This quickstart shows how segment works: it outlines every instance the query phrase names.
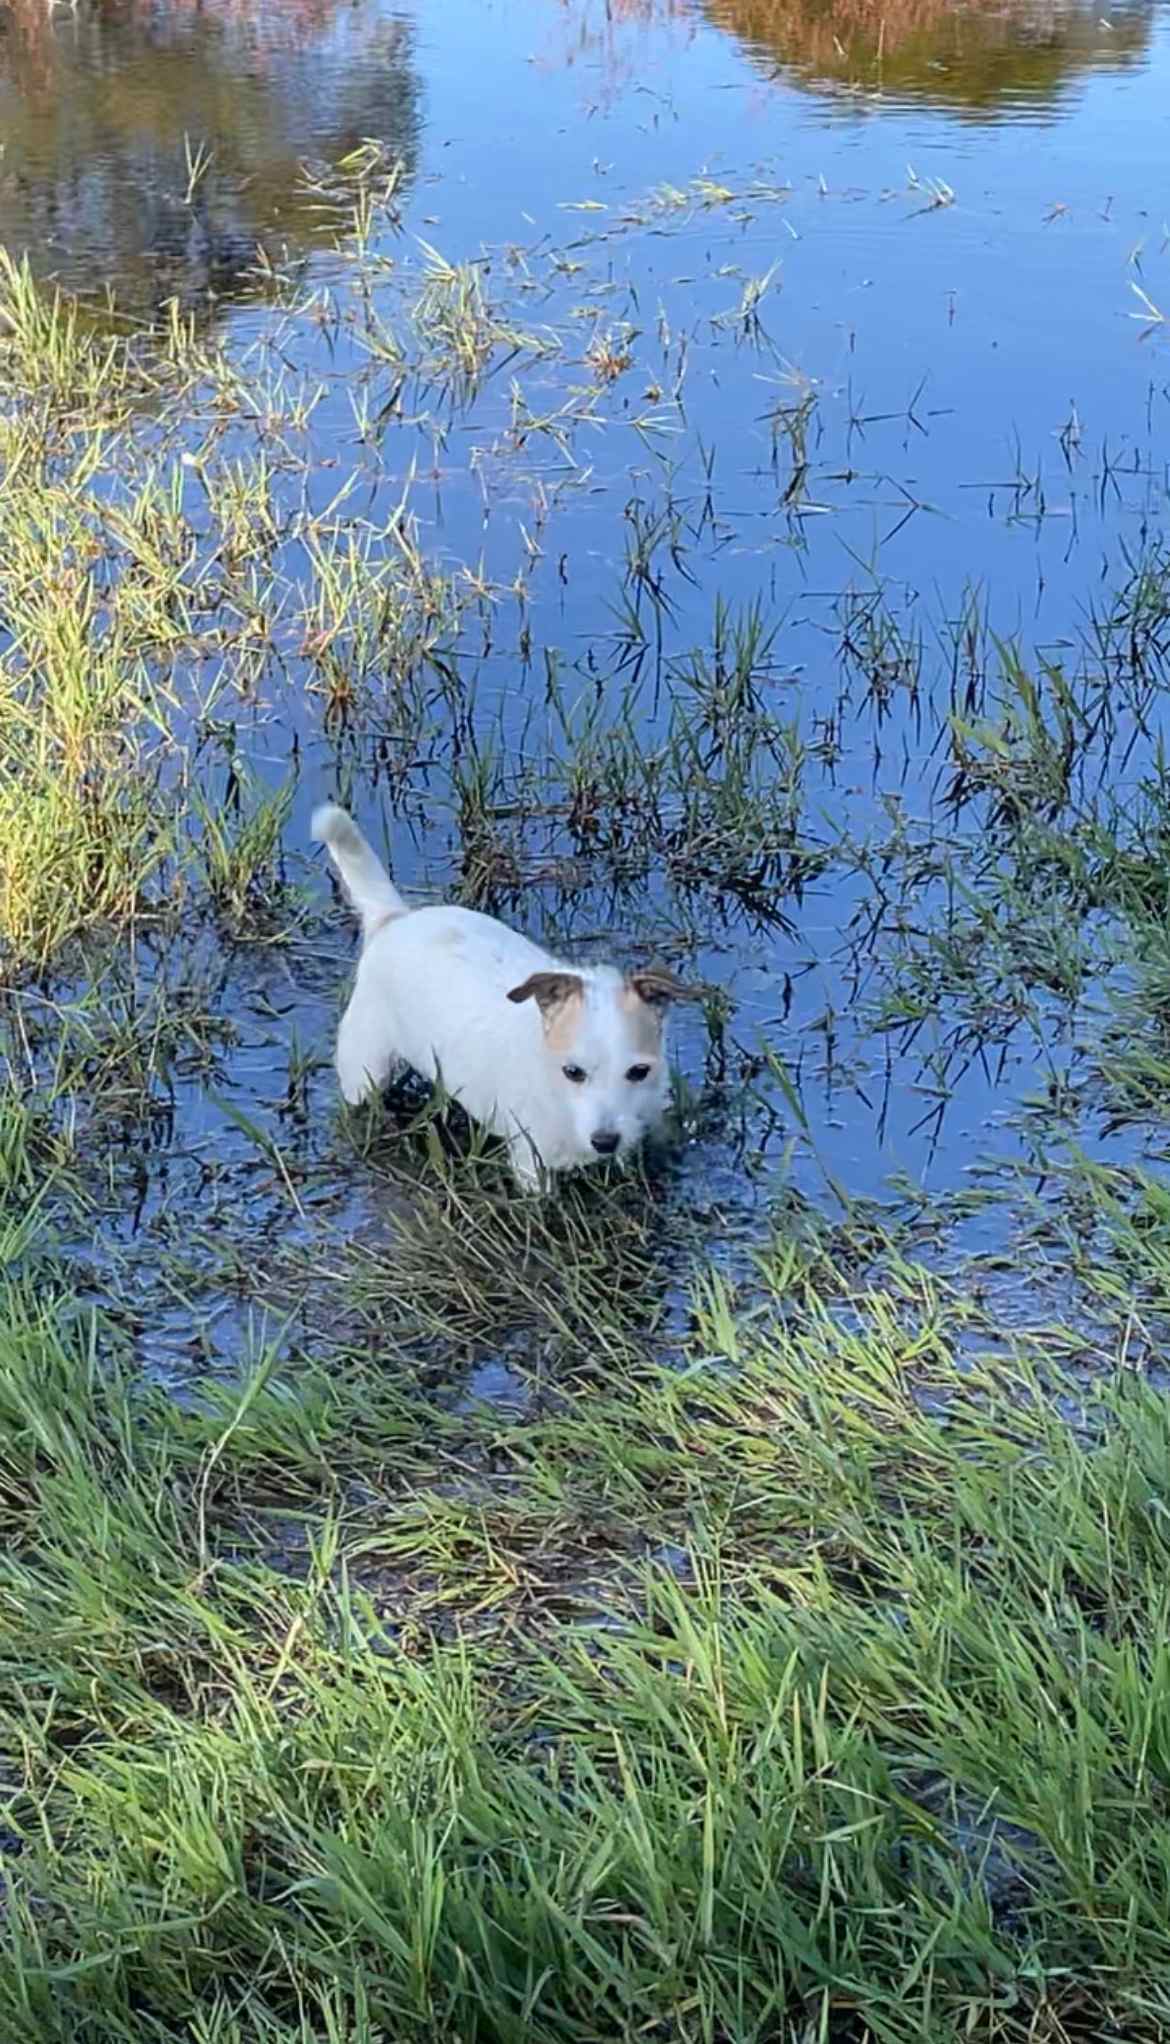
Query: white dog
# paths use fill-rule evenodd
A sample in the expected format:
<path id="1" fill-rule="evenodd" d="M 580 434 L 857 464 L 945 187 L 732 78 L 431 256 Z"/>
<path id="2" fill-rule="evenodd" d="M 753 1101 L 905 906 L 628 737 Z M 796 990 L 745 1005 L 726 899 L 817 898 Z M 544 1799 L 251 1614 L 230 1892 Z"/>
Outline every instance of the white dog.
<path id="1" fill-rule="evenodd" d="M 313 837 L 326 845 L 361 924 L 363 942 L 354 989 L 339 1028 L 336 1062 L 342 1094 L 352 1104 L 381 1089 L 394 1069 L 404 1065 L 444 1086 L 473 1118 L 506 1141 L 515 1177 L 525 1190 L 539 1187 L 543 1175 L 627 1153 L 663 1115 L 670 1089 L 663 1042 L 667 1006 L 688 992 L 670 973 L 656 969 L 631 972 L 566 965 L 491 917 L 450 904 L 409 909 L 358 827 L 342 809 L 326 804 L 312 816 Z"/>

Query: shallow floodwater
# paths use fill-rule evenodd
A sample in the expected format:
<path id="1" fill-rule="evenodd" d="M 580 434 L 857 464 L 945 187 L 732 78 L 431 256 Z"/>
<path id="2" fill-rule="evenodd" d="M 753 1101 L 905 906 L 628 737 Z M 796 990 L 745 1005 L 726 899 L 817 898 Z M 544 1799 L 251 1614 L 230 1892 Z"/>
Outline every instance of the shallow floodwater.
<path id="1" fill-rule="evenodd" d="M 93 305 L 147 322 L 171 299 L 230 337 L 261 334 L 271 276 L 330 281 L 339 216 L 312 175 L 377 141 L 402 160 L 401 219 L 379 246 L 404 264 L 426 243 L 454 263 L 485 253 L 531 323 L 583 322 L 583 340 L 613 350 L 613 403 L 586 450 L 496 482 L 492 450 L 510 415 L 508 368 L 472 406 L 386 439 L 363 482 L 374 525 L 400 498 L 410 469 L 422 545 L 445 568 L 464 563 L 505 589 L 525 560 L 524 615 L 460 654 L 497 694 L 502 740 L 519 761 L 552 664 L 582 687 L 630 677 L 613 651 L 631 544 L 657 530 L 633 710 L 650 746 L 692 646 L 711 647 L 716 603 L 760 614 L 771 640 L 759 684 L 790 718 L 800 770 L 806 884 L 763 880 L 757 904 L 650 886 L 636 910 L 641 937 L 687 929 L 690 965 L 728 993 L 733 1043 L 746 1062 L 781 1055 L 802 1107 L 787 1089 L 757 1153 L 779 1161 L 787 1136 L 852 1194 L 879 1195 L 901 1174 L 951 1190 L 979 1163 L 1021 1155 L 1020 1104 L 1063 1083 L 1077 1058 L 1077 1026 L 1040 993 L 1026 1017 L 996 1015 L 997 980 L 977 966 L 962 1005 L 916 947 L 931 914 L 926 891 L 882 922 L 881 843 L 902 831 L 933 845 L 958 814 L 940 742 L 966 672 L 1018 644 L 1034 667 L 1072 671 L 1108 629 L 1117 591 L 1161 540 L 1166 488 L 1170 11 L 1164 7 L 827 0 L 421 0 L 417 3 L 43 5 L 0 7 L 0 240 Z M 236 987 L 245 1048 L 210 1085 L 180 1087 L 179 1140 L 189 1154 L 241 1140 L 216 1103 L 222 1088 L 263 1122 L 288 1040 L 326 1037 L 346 944 L 337 942 L 256 998 L 257 958 Z M 344 751 L 349 790 L 407 883 L 447 888 L 460 873 L 458 834 L 432 785 L 397 807 L 386 794 L 390 719 Z M 613 945 L 633 913 L 578 844 L 575 884 L 515 890 L 505 912 L 553 935 Z M 293 701 L 265 729 L 256 751 L 279 778 L 296 741 L 299 776 L 288 842 L 303 842 L 311 805 L 338 784 L 339 760 L 314 707 Z M 356 453 L 344 337 L 320 337 L 316 501 L 325 502 Z M 1087 740 L 1079 769 L 1124 800 L 1157 749 L 1153 723 L 1137 743 Z M 693 1146 L 693 1195 L 735 1199 L 743 1157 L 716 1135 Z M 700 1021 L 683 1017 L 680 1052 L 693 1084 L 704 1072 Z M 1099 1117 L 1076 1132 L 1108 1155 L 1126 1138 Z M 550 407 L 570 390 L 579 361 L 544 376 Z M 888 1003 L 916 970 L 917 1025 Z M 830 849 L 846 836 L 872 856 L 835 866 Z M 250 1016 L 280 1013 L 280 1028 L 249 1039 Z M 654 524 L 665 504 L 679 522 L 668 542 Z"/>

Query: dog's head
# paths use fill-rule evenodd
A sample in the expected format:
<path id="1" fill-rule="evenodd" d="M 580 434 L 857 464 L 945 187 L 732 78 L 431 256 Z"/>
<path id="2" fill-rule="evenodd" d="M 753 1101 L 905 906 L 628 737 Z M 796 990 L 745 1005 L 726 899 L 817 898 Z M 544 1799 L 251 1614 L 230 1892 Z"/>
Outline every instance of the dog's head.
<path id="1" fill-rule="evenodd" d="M 620 1155 L 632 1149 L 663 1114 L 670 1089 L 664 1042 L 666 1015 L 672 1002 L 696 996 L 669 972 L 654 967 L 622 976 L 615 972 L 538 971 L 510 991 L 508 999 L 517 1004 L 533 999 L 540 1011 L 550 1083 L 561 1091 L 580 1163 Z"/>

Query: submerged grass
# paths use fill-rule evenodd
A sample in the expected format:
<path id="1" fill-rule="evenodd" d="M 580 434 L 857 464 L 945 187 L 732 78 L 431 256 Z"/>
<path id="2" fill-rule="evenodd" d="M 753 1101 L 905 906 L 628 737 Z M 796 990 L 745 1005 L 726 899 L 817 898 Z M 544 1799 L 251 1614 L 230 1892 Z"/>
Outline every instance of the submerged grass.
<path id="1" fill-rule="evenodd" d="M 1089 1139 L 1137 1127 L 1156 1146 L 1170 1100 L 1164 871 L 1170 804 L 1161 737 L 1167 577 L 1161 548 L 1123 549 L 1115 587 L 1056 653 L 1005 636 L 969 587 L 942 628 L 854 554 L 850 586 L 780 601 L 772 565 L 732 604 L 718 582 L 736 530 L 682 339 L 615 284 L 616 243 L 788 197 L 697 182 L 560 249 L 396 262 L 401 181 L 372 148 L 343 166 L 353 218 L 330 277 L 300 296 L 274 278 L 272 323 L 245 349 L 221 350 L 176 318 L 156 337 L 101 334 L 12 263 L 0 270 L 0 1529 L 0 2040 L 634 2040 L 875 2044 L 1161 2038 L 1170 2033 L 1167 1406 L 1155 1382 L 1170 1306 L 1170 1220 L 1151 1158 L 1090 1156 Z M 380 804 L 399 871 L 570 943 L 674 960 L 708 990 L 689 1026 L 672 1140 L 637 1173 L 519 1202 L 488 1145 L 406 1092 L 363 1117 L 339 1117 L 323 1063 L 347 955 L 295 845 L 308 798 L 325 787 Z M 987 1118 L 1009 1098 L 1013 1058 L 1026 1064 L 1008 1226 L 974 1263 L 960 1223 L 994 1206 L 978 1189 L 860 1201 L 836 1125 L 936 1129 L 972 1072 Z M 855 481 L 853 401 L 787 364 L 762 423 L 770 548 L 798 562 Z M 610 520 L 607 577 L 583 644 L 557 625 L 583 515 Z M 701 345 L 769 354 L 761 264 Z"/>

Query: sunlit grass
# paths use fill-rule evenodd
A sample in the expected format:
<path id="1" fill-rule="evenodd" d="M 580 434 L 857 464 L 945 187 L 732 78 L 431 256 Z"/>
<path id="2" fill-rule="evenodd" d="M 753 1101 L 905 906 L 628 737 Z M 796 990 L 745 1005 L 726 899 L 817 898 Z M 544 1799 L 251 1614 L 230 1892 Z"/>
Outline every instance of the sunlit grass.
<path id="1" fill-rule="evenodd" d="M 780 1264 L 749 1323 L 715 1287 L 700 1297 L 687 1370 L 622 1357 L 621 1310 L 593 1308 L 607 1369 L 512 1429 L 489 1412 L 442 1413 L 356 1352 L 285 1376 L 261 1356 L 245 1386 L 182 1413 L 126 1380 L 99 1325 L 61 1310 L 49 1272 L 0 1295 L 4 1556 L 0 1563 L 1 1729 L 18 1785 L 8 1801 L 9 1903 L 0 1958 L 0 2007 L 27 2035 L 160 2036 L 210 1993 L 225 2015 L 207 2035 L 527 2034 L 557 2040 L 667 2022 L 679 2037 L 866 2034 L 899 2040 L 1056 2035 L 1065 2014 L 1152 2040 L 1165 2022 L 1164 1661 L 1167 1551 L 1160 1504 L 1169 1439 L 1163 1401 L 1102 1361 L 1087 1432 L 1058 1417 L 1045 1331 L 1020 1335 L 1011 1357 L 977 1361 L 978 1323 L 920 1273 L 824 1301 Z"/>

